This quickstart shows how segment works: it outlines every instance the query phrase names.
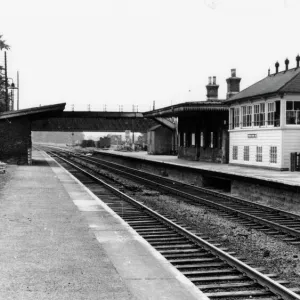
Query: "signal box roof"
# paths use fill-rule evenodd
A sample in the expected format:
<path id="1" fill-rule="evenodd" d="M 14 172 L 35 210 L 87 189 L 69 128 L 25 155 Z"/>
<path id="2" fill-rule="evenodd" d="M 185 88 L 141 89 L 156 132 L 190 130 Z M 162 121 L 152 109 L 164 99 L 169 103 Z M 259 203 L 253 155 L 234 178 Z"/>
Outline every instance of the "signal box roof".
<path id="1" fill-rule="evenodd" d="M 225 103 L 230 103 L 238 100 L 254 98 L 259 97 L 266 97 L 271 96 L 276 94 L 293 93 L 300 93 L 300 68 L 294 68 L 289 70 L 276 73 L 268 75 L 268 76 L 254 84 L 228 99 Z"/>

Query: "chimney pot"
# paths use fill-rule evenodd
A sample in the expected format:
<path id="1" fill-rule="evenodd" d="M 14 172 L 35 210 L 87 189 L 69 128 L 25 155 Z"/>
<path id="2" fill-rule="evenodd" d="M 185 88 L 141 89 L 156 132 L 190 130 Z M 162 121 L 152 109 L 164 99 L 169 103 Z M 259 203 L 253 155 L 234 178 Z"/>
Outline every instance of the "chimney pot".
<path id="1" fill-rule="evenodd" d="M 237 77 L 236 76 L 236 69 L 231 69 L 231 77 L 230 77 L 226 79 L 227 85 L 227 99 L 228 99 L 234 95 L 240 92 L 240 84 L 241 78 Z"/>
<path id="2" fill-rule="evenodd" d="M 210 84 L 206 85 L 207 91 L 207 99 L 210 100 L 214 100 L 218 99 L 218 91 L 219 85 L 216 84 L 216 78 L 214 75 L 213 77 L 209 77 L 209 83 Z"/>
<path id="3" fill-rule="evenodd" d="M 279 67 L 279 62 L 278 61 L 275 63 L 276 73 L 277 75 Z"/>
<path id="4" fill-rule="evenodd" d="M 297 66 L 297 68 L 299 68 L 300 58 L 299 53 L 296 58 Z"/>
<path id="5" fill-rule="evenodd" d="M 270 76 L 270 67 L 268 70 L 268 76 Z"/>
<path id="6" fill-rule="evenodd" d="M 286 70 L 287 72 L 288 69 L 289 62 L 288 58 L 285 60 Z"/>

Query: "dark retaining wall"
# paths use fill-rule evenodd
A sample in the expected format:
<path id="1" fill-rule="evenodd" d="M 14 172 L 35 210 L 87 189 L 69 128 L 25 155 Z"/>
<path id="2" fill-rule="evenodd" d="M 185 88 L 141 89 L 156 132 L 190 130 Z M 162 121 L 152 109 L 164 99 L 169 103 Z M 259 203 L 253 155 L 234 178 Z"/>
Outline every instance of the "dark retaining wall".
<path id="1" fill-rule="evenodd" d="M 280 207 L 281 203 L 283 206 L 296 205 L 300 210 L 300 187 L 286 185 L 274 182 L 270 182 L 257 179 L 228 174 L 220 173 L 214 171 L 198 170 L 200 169 L 194 170 L 191 168 L 183 166 L 176 166 L 169 164 L 160 162 L 150 161 L 144 159 L 122 156 L 118 156 L 117 154 L 105 153 L 97 153 L 97 155 L 106 160 L 122 164 L 126 166 L 138 169 L 162 176 L 166 176 L 186 183 L 195 185 L 200 187 L 213 186 L 230 188 L 231 185 L 231 194 L 245 199 L 251 201 L 259 202 L 266 204 L 278 206 L 283 209 L 285 207 Z"/>

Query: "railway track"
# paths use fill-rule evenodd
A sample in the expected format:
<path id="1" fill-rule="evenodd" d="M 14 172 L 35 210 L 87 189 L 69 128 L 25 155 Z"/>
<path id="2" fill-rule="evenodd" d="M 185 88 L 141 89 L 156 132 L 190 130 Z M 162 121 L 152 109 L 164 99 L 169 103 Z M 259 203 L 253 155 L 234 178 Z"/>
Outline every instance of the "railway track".
<path id="1" fill-rule="evenodd" d="M 194 204 L 204 205 L 222 212 L 225 217 L 232 220 L 237 221 L 245 226 L 264 232 L 266 234 L 277 237 L 284 241 L 296 246 L 300 244 L 300 216 L 282 210 L 276 209 L 218 192 L 210 190 L 205 188 L 197 187 L 174 180 L 135 169 L 130 168 L 122 165 L 110 162 L 97 158 L 88 157 L 81 155 L 74 159 L 83 161 L 83 164 L 92 165 L 96 166 L 137 181 L 155 188 L 166 191 L 182 197 L 187 201 Z M 69 152 L 67 156 L 74 155 Z M 63 151 L 57 149 L 55 151 Z"/>
<path id="2" fill-rule="evenodd" d="M 78 163 L 65 158 L 56 153 L 52 153 L 66 169 L 87 186 L 97 196 L 118 214 L 151 245 L 165 257 L 168 261 L 188 278 L 211 299 L 259 299 L 263 300 L 272 299 L 300 299 L 300 289 L 288 288 L 288 282 L 284 281 L 275 281 L 276 274 L 263 274 L 263 268 L 250 267 L 251 263 L 246 261 L 242 261 L 224 248 L 220 248 L 218 241 L 212 240 L 207 236 L 200 236 L 200 233 L 192 232 L 186 227 L 180 225 L 174 220 L 168 218 L 156 212 L 123 193 L 116 188 L 108 184 L 82 167 Z"/>

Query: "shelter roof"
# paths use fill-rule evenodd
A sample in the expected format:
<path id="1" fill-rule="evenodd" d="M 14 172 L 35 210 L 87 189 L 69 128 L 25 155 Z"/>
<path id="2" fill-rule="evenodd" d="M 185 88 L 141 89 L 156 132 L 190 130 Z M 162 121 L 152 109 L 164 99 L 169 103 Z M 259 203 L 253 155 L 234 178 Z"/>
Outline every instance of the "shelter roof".
<path id="1" fill-rule="evenodd" d="M 31 119 L 41 119 L 45 117 L 56 116 L 63 112 L 63 111 L 65 107 L 66 103 L 62 103 L 58 104 L 35 107 L 26 109 L 11 111 L 0 113 L 0 120 L 3 119 L 8 119 L 22 117 L 27 116 Z"/>
<path id="2" fill-rule="evenodd" d="M 187 112 L 211 111 L 227 111 L 229 106 L 224 103 L 225 100 L 208 100 L 206 101 L 199 101 L 187 102 L 174 105 L 155 110 L 146 112 L 143 113 L 144 117 L 170 117 L 174 116 L 175 117 Z"/>
<path id="3" fill-rule="evenodd" d="M 259 97 L 269 96 L 273 94 L 284 93 L 300 93 L 300 68 L 294 68 L 289 70 L 271 74 L 259 81 L 254 84 L 243 90 L 226 101 L 226 103 L 230 103 L 238 100 Z"/>

